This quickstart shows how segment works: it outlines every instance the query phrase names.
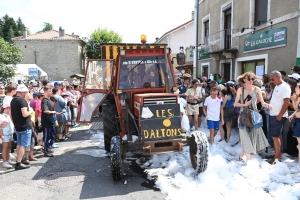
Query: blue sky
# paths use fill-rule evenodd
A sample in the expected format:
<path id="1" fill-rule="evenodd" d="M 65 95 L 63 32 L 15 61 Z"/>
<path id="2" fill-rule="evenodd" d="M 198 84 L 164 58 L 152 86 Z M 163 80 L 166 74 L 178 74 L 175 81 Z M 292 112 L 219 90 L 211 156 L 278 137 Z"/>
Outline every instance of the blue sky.
<path id="1" fill-rule="evenodd" d="M 191 13 L 194 9 L 194 0 L 83 0 L 31 0 L 0 0 L 0 18 L 7 14 L 16 20 L 20 16 L 24 23 L 29 29 L 32 34 L 43 29 L 43 22 L 48 22 L 53 24 L 54 29 L 58 30 L 61 25 L 67 34 L 73 33 L 82 37 L 88 37 L 93 30 L 99 26 L 105 28 L 116 31 L 123 36 L 123 42 L 140 42 L 140 35 L 145 33 L 149 42 L 154 42 L 156 37 L 160 37 L 166 32 L 190 20 L 191 18 Z"/>

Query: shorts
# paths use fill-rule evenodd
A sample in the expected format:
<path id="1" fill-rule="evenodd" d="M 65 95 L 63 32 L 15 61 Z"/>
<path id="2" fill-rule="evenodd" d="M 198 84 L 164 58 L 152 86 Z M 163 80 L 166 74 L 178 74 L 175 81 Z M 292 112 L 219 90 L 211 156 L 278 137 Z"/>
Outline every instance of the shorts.
<path id="1" fill-rule="evenodd" d="M 17 145 L 26 147 L 29 146 L 30 146 L 31 139 L 32 129 L 28 129 L 24 131 L 17 132 Z"/>
<path id="2" fill-rule="evenodd" d="M 207 120 L 207 125 L 208 129 L 210 129 L 219 130 L 220 122 L 221 121 L 217 121 Z"/>
<path id="3" fill-rule="evenodd" d="M 270 116 L 269 120 L 270 136 L 273 137 L 277 137 L 275 138 L 281 137 L 282 129 L 284 124 L 286 120 L 286 118 L 284 117 L 282 117 L 281 121 L 278 121 L 276 118 L 276 116 Z"/>
<path id="4" fill-rule="evenodd" d="M 197 104 L 195 105 L 187 104 L 186 111 L 187 109 L 187 115 L 198 115 L 199 113 L 199 105 Z"/>
<path id="5" fill-rule="evenodd" d="M 295 121 L 294 129 L 293 136 L 293 137 L 298 138 L 300 138 L 300 118 L 296 118 Z"/>
<path id="6" fill-rule="evenodd" d="M 65 123 L 66 122 L 61 122 L 63 123 L 59 123 L 57 124 L 60 126 L 56 127 L 56 134 L 62 134 L 64 129 Z"/>
<path id="7" fill-rule="evenodd" d="M 26 146 L 26 151 L 30 151 L 30 149 L 34 149 L 35 144 L 35 140 L 34 137 L 32 137 L 30 143 L 30 145 L 28 146 Z"/>
<path id="8" fill-rule="evenodd" d="M 13 141 L 13 133 L 8 135 L 3 135 L 4 137 L 4 139 L 2 139 L 2 142 L 9 142 Z"/>

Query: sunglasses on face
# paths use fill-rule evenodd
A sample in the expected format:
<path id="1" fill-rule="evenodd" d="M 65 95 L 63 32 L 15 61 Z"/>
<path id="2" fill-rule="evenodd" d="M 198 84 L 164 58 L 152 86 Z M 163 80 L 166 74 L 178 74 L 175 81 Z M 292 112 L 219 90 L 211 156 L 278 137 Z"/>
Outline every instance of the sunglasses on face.
<path id="1" fill-rule="evenodd" d="M 0 88 L 0 89 L 4 89 L 5 88 Z"/>
<path id="2" fill-rule="evenodd" d="M 254 81 L 256 79 L 252 78 L 247 78 L 248 81 L 252 81 L 250 80 Z"/>

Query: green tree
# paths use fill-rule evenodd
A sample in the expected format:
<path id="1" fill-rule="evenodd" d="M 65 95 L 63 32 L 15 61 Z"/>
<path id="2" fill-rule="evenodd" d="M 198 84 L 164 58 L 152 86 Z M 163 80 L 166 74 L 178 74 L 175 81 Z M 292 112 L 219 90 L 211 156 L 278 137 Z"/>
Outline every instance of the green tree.
<path id="1" fill-rule="evenodd" d="M 86 53 L 87 57 L 93 59 L 100 58 L 100 50 L 96 47 L 100 45 L 95 45 L 98 43 L 113 43 L 111 42 L 117 43 L 121 43 L 122 41 L 122 37 L 119 33 L 115 32 L 112 30 L 107 30 L 107 28 L 101 28 L 99 27 L 93 31 L 89 37 L 87 42 L 86 49 Z"/>
<path id="2" fill-rule="evenodd" d="M 19 17 L 16 22 L 17 30 L 17 34 L 15 35 L 19 36 L 23 35 L 23 31 L 25 27 L 24 23 L 23 23 L 21 18 Z"/>
<path id="3" fill-rule="evenodd" d="M 0 38 L 0 80 L 5 82 L 10 78 L 14 76 L 15 76 L 16 64 L 21 62 L 23 59 L 22 52 L 20 48 L 14 44 L 7 42 L 2 38 Z"/>
<path id="4" fill-rule="evenodd" d="M 46 31 L 53 30 L 53 25 L 47 22 L 43 22 L 44 24 L 44 29 L 43 27 L 42 31 Z"/>
<path id="5" fill-rule="evenodd" d="M 12 17 L 10 17 L 6 14 L 0 20 L 0 37 L 4 38 L 5 41 L 10 42 L 12 41 L 10 40 L 14 37 L 22 36 L 23 35 L 23 31 L 25 26 L 20 17 L 19 17 L 16 22 Z"/>

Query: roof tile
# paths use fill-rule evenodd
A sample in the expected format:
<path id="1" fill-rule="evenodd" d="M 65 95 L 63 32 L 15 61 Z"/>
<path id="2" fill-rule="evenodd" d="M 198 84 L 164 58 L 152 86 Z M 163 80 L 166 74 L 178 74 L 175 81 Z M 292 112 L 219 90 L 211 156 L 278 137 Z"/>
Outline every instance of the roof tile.
<path id="1" fill-rule="evenodd" d="M 27 36 L 26 40 L 82 40 L 79 36 L 75 35 L 73 35 L 65 34 L 65 37 L 59 37 L 59 31 L 55 30 L 50 30 L 48 31 L 40 32 L 33 34 Z M 19 36 L 19 37 L 12 38 L 12 40 L 24 40 L 23 36 Z"/>

